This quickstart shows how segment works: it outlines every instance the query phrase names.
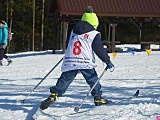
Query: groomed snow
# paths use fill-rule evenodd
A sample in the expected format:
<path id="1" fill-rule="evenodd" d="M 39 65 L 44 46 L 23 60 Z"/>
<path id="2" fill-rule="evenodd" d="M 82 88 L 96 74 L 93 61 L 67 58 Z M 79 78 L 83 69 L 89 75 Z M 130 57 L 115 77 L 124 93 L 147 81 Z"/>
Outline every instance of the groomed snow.
<path id="1" fill-rule="evenodd" d="M 146 51 L 141 52 L 137 52 L 136 51 L 134 55 L 129 51 L 117 53 L 117 55 L 114 59 L 112 53 L 109 53 L 111 60 L 115 66 L 115 71 L 113 72 L 107 71 L 104 75 L 100 81 L 102 85 L 103 97 L 114 102 L 107 105 L 95 108 L 93 101 L 93 97 L 89 96 L 82 106 L 79 111 L 88 111 L 73 115 L 69 115 L 70 113 L 74 113 L 74 107 L 79 106 L 89 90 L 88 85 L 82 75 L 78 74 L 76 78 L 70 86 L 64 96 L 58 99 L 51 107 L 44 111 L 46 115 L 44 116 L 40 116 L 37 120 L 160 120 L 159 115 L 160 117 L 160 51 L 152 51 L 149 57 Z M 50 95 L 49 88 L 56 83 L 57 79 L 61 73 L 61 63 L 57 66 L 49 76 L 43 81 L 31 95 L 27 97 L 24 104 L 19 103 L 18 100 L 23 100 L 35 87 L 63 56 L 63 54 L 51 54 L 51 51 L 44 51 L 40 52 L 27 52 L 9 55 L 13 61 L 13 62 L 10 66 L 6 66 L 7 63 L 5 59 L 3 63 L 5 65 L 0 67 L 0 120 L 32 120 L 31 116 L 32 116 L 40 102 L 46 98 Z M 96 62 L 97 66 L 96 70 L 99 76 L 105 67 L 105 64 L 100 61 L 99 58 L 96 58 Z M 129 46 L 121 45 L 117 46 L 125 50 L 129 48 L 129 50 L 134 48 L 139 49 L 139 46 Z M 128 100 L 138 89 L 140 92 L 138 98 L 132 100 Z M 155 48 L 159 48 L 159 46 L 152 46 Z"/>

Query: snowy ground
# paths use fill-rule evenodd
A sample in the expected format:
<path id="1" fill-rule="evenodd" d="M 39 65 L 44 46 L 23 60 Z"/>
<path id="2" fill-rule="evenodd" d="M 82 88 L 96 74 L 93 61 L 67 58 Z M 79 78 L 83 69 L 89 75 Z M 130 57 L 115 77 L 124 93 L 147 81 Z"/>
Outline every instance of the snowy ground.
<path id="1" fill-rule="evenodd" d="M 107 71 L 104 75 L 100 81 L 102 85 L 103 97 L 104 97 L 115 102 L 105 106 L 98 107 L 94 107 L 93 99 L 90 95 L 82 106 L 79 111 L 83 111 L 88 110 L 85 112 L 73 115 L 69 115 L 70 113 L 74 113 L 74 107 L 79 106 L 83 99 L 86 95 L 89 90 L 89 88 L 81 74 L 78 74 L 76 78 L 70 86 L 68 90 L 64 96 L 58 99 L 51 107 L 44 111 L 47 114 L 44 116 L 40 116 L 37 120 L 160 120 L 159 115 L 160 117 L 160 51 L 152 51 L 149 57 L 145 51 L 141 52 L 136 52 L 134 55 L 129 52 L 125 52 L 117 53 L 117 57 L 113 58 L 112 53 L 109 53 L 112 61 L 115 65 L 115 71 L 113 72 Z M 49 51 L 45 51 L 43 52 L 28 52 L 16 54 L 9 54 L 14 62 L 9 66 L 0 66 L 0 120 L 32 120 L 31 117 L 42 100 L 48 97 L 49 93 L 49 88 L 56 83 L 58 77 L 59 77 L 61 73 L 60 69 L 61 65 L 60 63 L 56 68 L 40 85 L 26 100 L 24 105 L 16 101 L 24 99 L 52 68 L 63 56 L 63 54 L 53 54 Z M 97 58 L 96 61 L 97 67 L 96 69 L 99 76 L 105 67 L 105 65 Z M 139 97 L 132 100 L 128 100 L 138 89 L 140 92 Z M 121 46 L 121 47 L 129 50 L 134 48 L 138 46 Z M 4 65 L 8 63 L 4 59 Z"/>

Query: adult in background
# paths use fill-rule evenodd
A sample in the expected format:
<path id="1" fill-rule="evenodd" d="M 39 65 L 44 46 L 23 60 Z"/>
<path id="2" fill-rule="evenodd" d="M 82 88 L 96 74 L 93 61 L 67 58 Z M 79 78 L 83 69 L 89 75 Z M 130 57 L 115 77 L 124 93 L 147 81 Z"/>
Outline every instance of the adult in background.
<path id="1" fill-rule="evenodd" d="M 12 64 L 12 60 L 10 60 L 10 58 L 6 55 L 5 51 L 6 53 L 6 49 L 8 41 L 8 26 L 6 22 L 2 20 L 0 20 L 0 66 L 4 65 L 2 64 L 3 58 L 7 59 L 8 63 L 8 66 L 11 62 Z"/>
<path id="2" fill-rule="evenodd" d="M 70 38 L 67 43 L 67 47 L 63 61 L 62 68 L 61 66 L 62 73 L 55 86 L 50 87 L 50 89 L 51 95 L 45 100 L 41 102 L 40 109 L 44 110 L 48 108 L 52 103 L 56 101 L 57 97 L 61 97 L 66 91 L 69 86 L 76 76 L 78 72 L 82 72 L 81 73 L 90 87 L 91 89 L 98 79 L 97 73 L 95 70 L 96 65 L 95 62 L 95 54 L 104 62 L 106 63 L 106 69 L 110 69 L 114 67 L 107 52 L 106 51 L 103 47 L 101 40 L 101 34 L 97 31 L 96 30 L 99 24 L 99 21 L 91 6 L 88 6 L 85 12 L 82 17 L 81 21 L 78 22 L 75 26 L 71 32 L 70 37 Z M 97 84 L 91 92 L 91 93 L 94 98 L 94 102 L 96 106 L 109 103 L 108 102 L 108 100 L 102 97 L 101 84 L 98 82 Z"/>

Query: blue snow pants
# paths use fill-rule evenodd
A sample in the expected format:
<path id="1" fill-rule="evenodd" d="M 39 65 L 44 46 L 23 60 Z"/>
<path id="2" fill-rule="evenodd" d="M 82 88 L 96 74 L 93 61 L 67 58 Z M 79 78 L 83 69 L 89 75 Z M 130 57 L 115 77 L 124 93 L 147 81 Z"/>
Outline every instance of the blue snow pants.
<path id="1" fill-rule="evenodd" d="M 63 93 L 64 94 L 65 93 L 67 89 L 74 79 L 79 71 L 81 72 L 86 81 L 90 87 L 91 88 L 95 83 L 98 79 L 97 73 L 96 72 L 94 68 L 92 69 L 87 69 L 73 70 L 65 72 L 62 73 L 55 86 L 51 87 L 50 88 L 50 92 L 52 93 L 56 93 L 54 92 L 58 93 L 58 97 L 61 97 Z M 98 82 L 94 89 L 91 92 L 92 96 L 101 96 L 102 92 L 101 90 L 100 92 L 101 86 L 99 82 Z"/>

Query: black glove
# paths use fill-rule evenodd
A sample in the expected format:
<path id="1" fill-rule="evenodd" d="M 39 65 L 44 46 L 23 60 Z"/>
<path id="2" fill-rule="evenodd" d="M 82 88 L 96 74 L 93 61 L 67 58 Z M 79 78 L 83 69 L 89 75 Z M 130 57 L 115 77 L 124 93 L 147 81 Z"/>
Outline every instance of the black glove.
<path id="1" fill-rule="evenodd" d="M 114 70 L 114 66 L 112 62 L 110 61 L 111 62 L 107 63 L 107 67 L 105 68 L 106 70 L 109 69 L 112 71 Z"/>

